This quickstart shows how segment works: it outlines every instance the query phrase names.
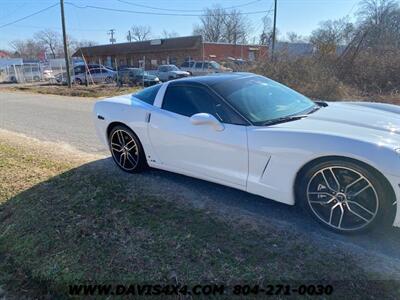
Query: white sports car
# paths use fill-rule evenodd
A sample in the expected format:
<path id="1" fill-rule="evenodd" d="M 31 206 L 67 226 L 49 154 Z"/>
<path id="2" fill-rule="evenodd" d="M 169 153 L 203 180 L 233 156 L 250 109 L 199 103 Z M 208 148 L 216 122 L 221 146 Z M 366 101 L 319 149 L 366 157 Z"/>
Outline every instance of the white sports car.
<path id="1" fill-rule="evenodd" d="M 362 102 L 351 103 L 312 101 L 306 97 L 270 79 L 249 73 L 232 73 L 180 79 L 144 89 L 136 94 L 115 97 L 99 101 L 95 104 L 94 115 L 97 131 L 101 139 L 109 148 L 116 164 L 126 172 L 140 172 L 147 166 L 166 170 L 222 184 L 291 205 L 300 204 L 320 223 L 338 232 L 358 232 L 387 222 L 400 227 L 399 201 L 400 197 L 400 107 L 393 105 Z"/>

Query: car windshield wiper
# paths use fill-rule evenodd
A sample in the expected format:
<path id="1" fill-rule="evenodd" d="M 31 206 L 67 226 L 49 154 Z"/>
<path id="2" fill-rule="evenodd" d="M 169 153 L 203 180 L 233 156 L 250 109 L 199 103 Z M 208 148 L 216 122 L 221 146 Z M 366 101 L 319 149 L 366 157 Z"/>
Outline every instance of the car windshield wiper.
<path id="1" fill-rule="evenodd" d="M 279 118 L 267 121 L 262 124 L 262 126 L 274 125 L 277 124 L 293 121 L 298 120 L 304 118 L 308 116 L 307 114 L 304 114 L 300 115 L 295 115 L 284 117 Z"/>
<path id="2" fill-rule="evenodd" d="M 317 111 L 322 107 L 318 105 L 314 106 L 316 107 L 312 107 L 314 108 L 308 112 L 307 111 L 307 115 L 311 114 Z"/>

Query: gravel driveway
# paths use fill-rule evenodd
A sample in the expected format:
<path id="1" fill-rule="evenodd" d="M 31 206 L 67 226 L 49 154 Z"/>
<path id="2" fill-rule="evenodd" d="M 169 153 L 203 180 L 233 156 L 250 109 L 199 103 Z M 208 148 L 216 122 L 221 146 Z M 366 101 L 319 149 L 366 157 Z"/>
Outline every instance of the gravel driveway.
<path id="1" fill-rule="evenodd" d="M 180 192 L 191 191 L 195 201 L 200 205 L 210 205 L 218 209 L 228 209 L 236 213 L 244 214 L 259 221 L 272 222 L 291 230 L 298 230 L 306 233 L 322 243 L 331 243 L 333 247 L 346 247 L 349 251 L 365 253 L 387 261 L 391 265 L 400 267 L 400 229 L 394 228 L 372 232 L 364 235 L 348 236 L 342 236 L 324 230 L 296 207 L 292 207 L 219 185 L 167 172 L 155 170 L 150 170 L 144 176 L 152 178 L 151 182 L 156 182 L 161 186 L 165 187 L 166 192 L 179 194 Z M 67 143 L 78 149 L 86 152 L 102 154 L 107 153 L 105 148 L 99 142 L 95 133 L 91 118 L 91 111 L 95 99 L 32 94 L 0 92 L 0 128 L 21 133 L 41 140 Z M 390 274 L 400 280 L 400 274 Z"/>

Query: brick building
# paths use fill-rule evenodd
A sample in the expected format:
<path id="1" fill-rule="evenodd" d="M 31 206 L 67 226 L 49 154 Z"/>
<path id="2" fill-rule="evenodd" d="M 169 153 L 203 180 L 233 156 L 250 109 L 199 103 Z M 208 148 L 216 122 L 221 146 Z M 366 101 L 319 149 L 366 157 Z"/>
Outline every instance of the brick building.
<path id="1" fill-rule="evenodd" d="M 112 67 L 119 66 L 130 66 L 137 67 L 145 65 L 146 70 L 155 68 L 159 65 L 168 63 L 179 65 L 188 60 L 214 60 L 219 62 L 234 59 L 242 59 L 248 61 L 253 61 L 267 56 L 267 47 L 260 45 L 247 45 L 220 43 L 203 42 L 201 36 L 189 36 L 165 39 L 158 39 L 147 41 L 100 45 L 80 48 L 72 55 L 75 57 L 84 57 L 87 63 L 97 63 Z"/>

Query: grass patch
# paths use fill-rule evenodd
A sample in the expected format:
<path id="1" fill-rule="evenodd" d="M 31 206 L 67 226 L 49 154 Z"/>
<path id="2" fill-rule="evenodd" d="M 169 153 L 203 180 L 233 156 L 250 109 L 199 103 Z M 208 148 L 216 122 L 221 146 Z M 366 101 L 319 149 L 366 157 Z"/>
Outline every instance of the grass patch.
<path id="1" fill-rule="evenodd" d="M 370 274 L 363 269 L 352 255 L 331 247 L 321 249 L 305 236 L 273 227 L 257 228 L 237 218 L 227 219 L 205 210 L 192 208 L 179 199 L 172 203 L 159 196 L 149 196 L 139 176 L 129 176 L 105 167 L 99 161 L 76 167 L 66 162 L 60 163 L 36 153 L 30 153 L 26 149 L 9 146 L 0 141 L 0 270 L 0 286 L 4 285 L 8 291 L 32 298 L 48 293 L 57 298 L 65 296 L 69 283 L 79 284 L 86 281 L 121 283 L 151 282 L 196 284 L 201 282 L 230 284 L 247 282 L 252 284 L 295 280 L 339 281 L 335 283 L 335 294 L 349 297 L 356 294 L 365 299 L 375 295 L 391 297 L 398 293 L 386 281 L 367 282 L 371 278 L 379 278 L 379 274 Z"/>
<path id="2" fill-rule="evenodd" d="M 83 85 L 73 85 L 71 89 L 66 86 L 61 85 L 44 84 L 40 85 L 26 85 L 9 87 L 4 88 L 13 91 L 18 91 L 35 93 L 42 94 L 48 94 L 65 96 L 88 97 L 108 97 L 132 93 L 138 91 L 141 87 L 127 87 L 129 86 L 118 87 L 114 84 L 101 84 L 85 86 Z"/>

